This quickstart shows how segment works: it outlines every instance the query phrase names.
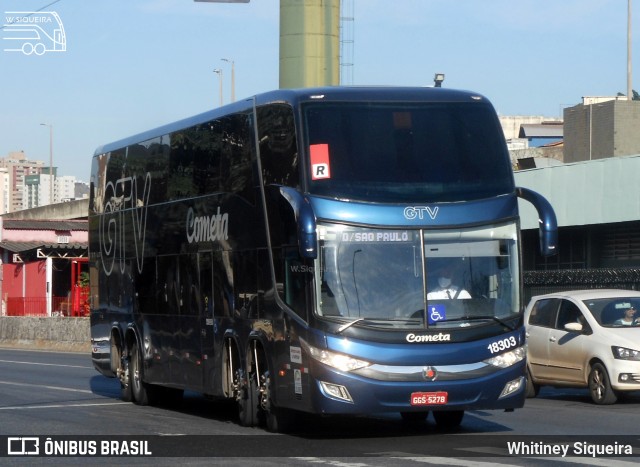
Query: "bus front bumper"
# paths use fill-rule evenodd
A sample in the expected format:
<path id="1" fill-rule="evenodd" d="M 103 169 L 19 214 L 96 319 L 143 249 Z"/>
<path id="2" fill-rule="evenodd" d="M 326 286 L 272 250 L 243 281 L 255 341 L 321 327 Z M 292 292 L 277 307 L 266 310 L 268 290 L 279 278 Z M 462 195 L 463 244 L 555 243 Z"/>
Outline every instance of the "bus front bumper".
<path id="1" fill-rule="evenodd" d="M 467 410 L 512 409 L 523 407 L 525 399 L 525 362 L 521 361 L 507 368 L 490 368 L 483 371 L 473 370 L 467 375 L 457 374 L 455 378 L 445 373 L 439 378 L 438 369 L 425 369 L 423 380 L 411 379 L 407 376 L 385 379 L 376 379 L 352 372 L 348 373 L 338 371 L 322 365 L 315 365 L 311 372 L 310 389 L 314 411 L 325 414 L 364 414 L 394 412 L 418 412 L 442 410 Z"/>

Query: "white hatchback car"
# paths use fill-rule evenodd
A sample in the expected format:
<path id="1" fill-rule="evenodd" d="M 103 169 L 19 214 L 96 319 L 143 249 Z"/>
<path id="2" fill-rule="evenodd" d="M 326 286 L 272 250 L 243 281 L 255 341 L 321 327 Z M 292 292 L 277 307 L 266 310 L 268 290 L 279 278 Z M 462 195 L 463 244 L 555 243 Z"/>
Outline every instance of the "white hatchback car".
<path id="1" fill-rule="evenodd" d="M 620 391 L 640 391 L 640 310 L 640 292 L 627 290 L 594 289 L 562 292 L 533 297 L 525 310 L 525 321 L 527 341 L 527 397 L 536 397 L 541 385 L 572 387 L 588 387 L 593 401 L 598 404 L 612 404 L 616 402 Z"/>

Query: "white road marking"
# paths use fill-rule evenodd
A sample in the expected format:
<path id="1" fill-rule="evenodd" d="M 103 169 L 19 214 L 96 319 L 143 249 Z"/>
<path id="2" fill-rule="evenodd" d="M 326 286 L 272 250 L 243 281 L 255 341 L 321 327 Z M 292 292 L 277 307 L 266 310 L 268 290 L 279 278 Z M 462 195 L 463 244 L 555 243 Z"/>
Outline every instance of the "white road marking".
<path id="1" fill-rule="evenodd" d="M 96 403 L 68 404 L 41 405 L 26 406 L 4 407 L 0 407 L 0 410 L 21 410 L 36 409 L 57 408 L 80 407 L 103 406 L 110 406 L 115 405 L 130 404 L 129 402 L 117 401 L 112 401 L 114 402 Z"/>
<path id="2" fill-rule="evenodd" d="M 85 389 L 68 388 L 62 387 L 53 386 L 49 386 L 38 384 L 22 383 L 6 381 L 0 381 L 0 384 L 18 386 L 31 387 L 44 388 L 54 390 L 85 393 L 88 394 L 93 394 L 93 391 Z"/>
<path id="3" fill-rule="evenodd" d="M 18 361 L 4 360 L 0 360 L 0 363 L 4 363 L 21 364 L 30 365 L 49 366 L 53 366 L 73 368 L 80 368 L 91 369 L 94 368 L 90 366 L 70 365 L 62 364 L 48 363 L 32 362 Z"/>

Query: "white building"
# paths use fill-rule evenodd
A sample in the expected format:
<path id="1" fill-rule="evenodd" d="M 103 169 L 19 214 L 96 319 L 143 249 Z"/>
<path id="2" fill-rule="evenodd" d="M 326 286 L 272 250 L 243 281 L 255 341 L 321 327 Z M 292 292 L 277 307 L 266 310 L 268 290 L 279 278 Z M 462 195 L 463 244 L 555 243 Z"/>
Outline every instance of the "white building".
<path id="1" fill-rule="evenodd" d="M 57 194 L 55 202 L 63 202 L 70 201 L 76 199 L 75 192 L 75 186 L 77 181 L 75 176 L 61 176 L 56 178 L 55 182 L 56 186 L 55 190 Z"/>

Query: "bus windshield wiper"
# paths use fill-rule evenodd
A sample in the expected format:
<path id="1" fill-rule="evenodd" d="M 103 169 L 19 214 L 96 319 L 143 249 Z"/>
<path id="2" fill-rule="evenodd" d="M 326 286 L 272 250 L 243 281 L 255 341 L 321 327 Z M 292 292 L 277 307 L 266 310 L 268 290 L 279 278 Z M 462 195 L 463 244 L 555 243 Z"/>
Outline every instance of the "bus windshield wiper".
<path id="1" fill-rule="evenodd" d="M 508 328 L 512 331 L 516 329 L 516 328 L 497 317 L 493 315 L 489 315 L 469 316 L 468 315 L 457 319 L 460 320 L 484 320 L 489 319 L 493 320 L 502 325 Z"/>
<path id="2" fill-rule="evenodd" d="M 337 329 L 336 333 L 340 334 L 341 333 L 345 330 L 357 323 L 361 321 L 363 321 L 366 319 L 361 317 L 344 324 Z"/>
<path id="3" fill-rule="evenodd" d="M 342 325 L 337 329 L 336 333 L 339 334 L 350 327 L 360 322 L 365 322 L 371 324 L 383 325 L 389 323 L 399 323 L 410 324 L 417 320 L 403 319 L 390 319 L 378 318 L 374 319 L 362 317 L 360 317 L 346 323 Z"/>

